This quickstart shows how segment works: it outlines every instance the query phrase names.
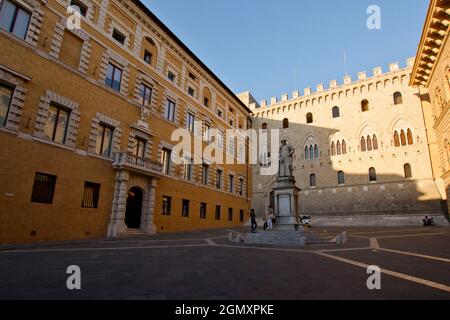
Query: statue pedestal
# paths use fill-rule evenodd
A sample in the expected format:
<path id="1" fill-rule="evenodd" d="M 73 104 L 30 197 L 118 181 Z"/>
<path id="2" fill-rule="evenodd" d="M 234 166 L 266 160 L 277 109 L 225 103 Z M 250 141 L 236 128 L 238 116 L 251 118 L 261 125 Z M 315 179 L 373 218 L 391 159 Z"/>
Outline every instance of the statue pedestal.
<path id="1" fill-rule="evenodd" d="M 276 222 L 274 225 L 274 230 L 297 230 L 300 224 L 300 221 L 298 207 L 298 194 L 300 189 L 295 186 L 296 181 L 294 177 L 279 177 L 277 180 L 277 185 L 273 188 L 275 204 L 274 212 L 276 216 Z"/>

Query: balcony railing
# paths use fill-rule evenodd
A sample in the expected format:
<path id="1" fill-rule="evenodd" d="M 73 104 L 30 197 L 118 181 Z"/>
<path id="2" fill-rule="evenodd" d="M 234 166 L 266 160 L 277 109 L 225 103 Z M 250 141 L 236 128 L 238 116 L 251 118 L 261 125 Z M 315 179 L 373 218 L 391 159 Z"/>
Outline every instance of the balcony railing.
<path id="1" fill-rule="evenodd" d="M 127 152 L 121 152 L 115 154 L 113 166 L 116 169 L 128 169 L 145 173 L 151 174 L 155 174 L 162 175 L 162 164 L 156 161 L 148 159 L 139 158 L 132 154 Z"/>

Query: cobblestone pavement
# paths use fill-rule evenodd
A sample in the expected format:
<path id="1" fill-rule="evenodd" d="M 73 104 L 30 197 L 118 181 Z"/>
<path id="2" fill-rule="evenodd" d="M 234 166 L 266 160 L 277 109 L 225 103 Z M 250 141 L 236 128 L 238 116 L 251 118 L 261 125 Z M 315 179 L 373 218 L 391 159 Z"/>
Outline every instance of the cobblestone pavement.
<path id="1" fill-rule="evenodd" d="M 222 299 L 278 300 L 286 299 L 450 299 L 450 227 L 437 228 L 345 228 L 349 234 L 349 242 L 341 246 L 275 247 L 236 244 L 228 241 L 229 230 L 198 231 L 121 239 L 106 239 L 38 244 L 0 246 L 0 299 L 203 299 Z M 381 290 L 368 290 L 366 283 L 369 276 L 366 271 L 368 265 L 376 265 L 382 268 Z M 71 264 L 81 267 L 81 290 L 68 290 L 66 286 L 67 275 L 66 270 Z M 327 235 L 337 235 L 344 228 L 321 228 L 314 231 Z"/>

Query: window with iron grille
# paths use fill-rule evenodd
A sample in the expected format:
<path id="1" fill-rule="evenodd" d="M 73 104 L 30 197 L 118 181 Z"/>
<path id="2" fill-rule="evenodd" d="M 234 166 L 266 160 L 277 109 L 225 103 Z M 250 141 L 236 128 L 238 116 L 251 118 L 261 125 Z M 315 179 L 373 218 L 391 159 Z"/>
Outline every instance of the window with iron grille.
<path id="1" fill-rule="evenodd" d="M 52 204 L 53 200 L 56 182 L 56 176 L 37 172 L 35 176 L 32 193 L 31 202 L 37 203 Z"/>
<path id="2" fill-rule="evenodd" d="M 89 182 L 85 182 L 84 188 L 84 192 L 83 196 L 82 205 L 83 208 L 90 208 L 97 209 L 98 207 L 100 191 L 100 184 L 96 183 Z"/>
<path id="3" fill-rule="evenodd" d="M 182 202 L 182 216 L 185 217 L 189 217 L 189 209 L 190 201 L 188 200 L 183 199 Z"/>
<path id="4" fill-rule="evenodd" d="M 229 222 L 233 221 L 233 208 L 229 208 L 228 211 L 228 221 L 231 221 Z"/>
<path id="5" fill-rule="evenodd" d="M 215 211 L 215 219 L 217 220 L 221 220 L 221 206 L 218 206 L 217 204 Z"/>
<path id="6" fill-rule="evenodd" d="M 200 208 L 200 219 L 206 219 L 207 215 L 207 204 L 205 203 L 201 203 Z"/>
<path id="7" fill-rule="evenodd" d="M 239 214 L 240 220 L 240 222 L 244 222 L 244 210 L 240 210 Z"/>

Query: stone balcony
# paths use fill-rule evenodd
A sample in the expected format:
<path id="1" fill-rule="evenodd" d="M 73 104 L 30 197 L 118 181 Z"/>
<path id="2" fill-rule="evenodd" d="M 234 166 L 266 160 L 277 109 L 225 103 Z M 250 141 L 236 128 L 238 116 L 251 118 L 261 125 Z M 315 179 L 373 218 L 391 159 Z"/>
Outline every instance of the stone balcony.
<path id="1" fill-rule="evenodd" d="M 162 164 L 154 160 L 148 159 L 139 158 L 132 154 L 127 152 L 120 152 L 115 154 L 114 159 L 113 168 L 117 170 L 125 169 L 130 171 L 135 172 L 149 176 L 162 176 Z"/>

